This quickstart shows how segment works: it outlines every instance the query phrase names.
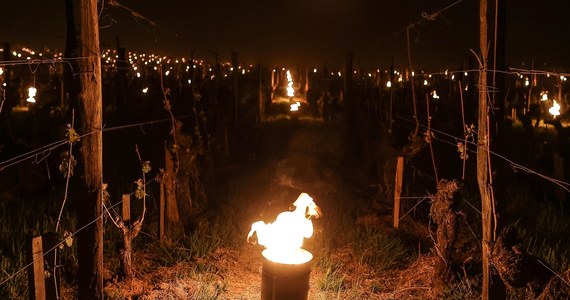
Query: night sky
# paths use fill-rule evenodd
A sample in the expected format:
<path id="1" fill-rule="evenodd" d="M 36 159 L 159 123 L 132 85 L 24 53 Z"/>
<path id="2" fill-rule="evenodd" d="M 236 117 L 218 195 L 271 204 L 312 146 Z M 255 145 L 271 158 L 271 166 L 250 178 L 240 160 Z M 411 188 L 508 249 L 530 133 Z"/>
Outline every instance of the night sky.
<path id="1" fill-rule="evenodd" d="M 431 14 L 457 1 L 454 0 L 202 0 L 116 0 L 122 5 L 143 16 L 155 24 L 133 16 L 127 9 L 111 5 L 106 1 L 100 17 L 102 46 L 115 47 L 115 36 L 129 50 L 160 53 L 165 55 L 188 56 L 193 49 L 197 58 L 213 60 L 213 52 L 218 53 L 221 60 L 229 60 L 232 50 L 239 52 L 239 61 L 252 63 L 319 65 L 325 62 L 332 66 L 343 65 L 347 53 L 354 52 L 355 64 L 365 66 L 388 66 L 393 56 L 397 66 L 407 65 L 405 25 L 425 20 L 411 30 L 412 58 L 415 65 L 424 68 L 461 68 L 464 60 L 472 55 L 468 49 L 478 49 L 478 0 L 464 0 L 440 14 L 433 20 L 424 19 L 421 13 Z M 518 67 L 529 67 L 532 58 L 537 69 L 570 68 L 570 5 L 564 0 L 520 1 L 511 0 L 507 4 L 507 64 Z M 26 46 L 38 48 L 45 46 L 63 49 L 65 41 L 65 8 L 63 0 L 27 0 L 17 1 L 0 0 L 0 42 L 9 42 L 13 47 Z"/>

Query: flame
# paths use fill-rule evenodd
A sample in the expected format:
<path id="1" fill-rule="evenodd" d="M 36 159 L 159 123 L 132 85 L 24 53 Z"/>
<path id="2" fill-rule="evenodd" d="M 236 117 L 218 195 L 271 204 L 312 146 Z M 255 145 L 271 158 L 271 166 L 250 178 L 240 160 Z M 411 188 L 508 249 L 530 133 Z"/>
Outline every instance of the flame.
<path id="1" fill-rule="evenodd" d="M 562 107 L 558 104 L 556 100 L 553 100 L 553 106 L 549 109 L 549 113 L 555 117 L 560 115 L 560 109 Z"/>
<path id="2" fill-rule="evenodd" d="M 304 238 L 310 238 L 313 234 L 313 225 L 311 219 L 313 217 L 317 218 L 321 216 L 320 209 L 309 195 L 302 192 L 293 204 L 295 207 L 295 211 L 286 211 L 279 214 L 273 223 L 266 223 L 262 221 L 258 221 L 253 223 L 247 238 L 250 242 L 255 232 L 257 239 L 257 243 L 267 248 L 262 253 L 269 260 L 280 263 L 289 264 L 301 264 L 313 258 L 307 256 L 307 252 L 301 249 Z"/>
<path id="3" fill-rule="evenodd" d="M 299 101 L 297 101 L 297 102 L 290 105 L 290 111 L 294 112 L 295 111 L 299 111 L 300 105 L 301 105 Z"/>
<path id="4" fill-rule="evenodd" d="M 286 71 L 287 81 L 287 96 L 290 97 L 294 97 L 295 95 L 294 89 L 293 86 L 293 80 L 291 72 L 288 70 Z"/>

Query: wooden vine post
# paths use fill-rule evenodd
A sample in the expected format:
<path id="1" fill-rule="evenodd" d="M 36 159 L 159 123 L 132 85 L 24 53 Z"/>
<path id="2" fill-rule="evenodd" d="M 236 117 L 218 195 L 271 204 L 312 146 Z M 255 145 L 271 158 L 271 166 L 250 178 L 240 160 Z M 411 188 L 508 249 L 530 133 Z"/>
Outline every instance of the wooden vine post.
<path id="1" fill-rule="evenodd" d="M 79 270 L 78 275 L 78 298 L 87 300 L 92 299 L 103 299 L 103 262 L 102 171 L 102 94 L 101 67 L 97 0 L 66 0 L 66 7 L 68 11 L 68 41 L 66 53 L 77 58 L 73 72 L 73 83 L 75 87 L 71 99 L 75 100 L 74 105 L 79 114 L 81 132 L 90 133 L 82 138 L 79 163 L 78 195 L 77 216 L 78 222 L 77 227 L 82 229 L 77 235 L 77 245 Z"/>
<path id="2" fill-rule="evenodd" d="M 160 184 L 159 225 L 159 240 L 164 241 L 168 238 L 175 238 L 180 234 L 181 230 L 178 228 L 180 224 L 176 194 L 174 172 L 175 174 L 173 156 L 165 145 L 164 151 L 165 155 L 165 175 Z"/>
<path id="3" fill-rule="evenodd" d="M 404 164 L 404 157 L 400 155 L 397 159 L 397 165 L 395 177 L 394 195 L 394 199 L 393 222 L 393 228 L 399 228 L 400 208 L 400 199 L 401 195 L 403 178 Z"/>
<path id="4" fill-rule="evenodd" d="M 491 275 L 490 268 L 490 256 L 491 250 L 490 246 L 493 241 L 492 230 L 493 223 L 492 214 L 492 206 L 490 178 L 489 151 L 488 107 L 487 94 L 487 61 L 488 57 L 487 42 L 487 0 L 480 0 L 480 48 L 481 54 L 480 61 L 479 84 L 478 127 L 477 158 L 477 176 L 482 206 L 482 268 L 483 272 L 482 285 L 482 300 L 489 300 L 490 280 Z"/>
<path id="5" fill-rule="evenodd" d="M 45 272 L 44 267 L 44 260 L 43 253 L 42 236 L 36 236 L 31 239 L 31 247 L 30 251 L 32 263 L 28 268 L 29 290 L 30 290 L 29 299 L 34 300 L 45 300 L 46 298 Z"/>

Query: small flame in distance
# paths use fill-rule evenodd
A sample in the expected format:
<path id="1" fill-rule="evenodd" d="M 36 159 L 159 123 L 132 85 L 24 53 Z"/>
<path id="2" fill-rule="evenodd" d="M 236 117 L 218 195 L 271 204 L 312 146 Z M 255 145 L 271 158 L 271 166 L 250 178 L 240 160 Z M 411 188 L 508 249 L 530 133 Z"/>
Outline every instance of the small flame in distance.
<path id="1" fill-rule="evenodd" d="M 561 106 L 558 104 L 556 100 L 553 100 L 553 106 L 549 109 L 549 113 L 553 116 L 555 117 L 560 115 L 560 110 Z"/>
<path id="2" fill-rule="evenodd" d="M 248 235 L 248 241 L 252 243 L 254 233 L 257 237 L 257 243 L 267 248 L 264 252 L 264 256 L 268 259 L 275 262 L 287 264 L 300 264 L 309 260 L 313 257 L 309 252 L 301 250 L 304 238 L 310 238 L 313 234 L 313 226 L 311 218 L 317 218 L 321 216 L 320 208 L 316 205 L 311 197 L 307 193 L 302 193 L 293 204 L 296 210 L 281 212 L 277 217 L 273 223 L 266 223 L 262 221 L 258 221 L 252 224 L 251 229 Z"/>

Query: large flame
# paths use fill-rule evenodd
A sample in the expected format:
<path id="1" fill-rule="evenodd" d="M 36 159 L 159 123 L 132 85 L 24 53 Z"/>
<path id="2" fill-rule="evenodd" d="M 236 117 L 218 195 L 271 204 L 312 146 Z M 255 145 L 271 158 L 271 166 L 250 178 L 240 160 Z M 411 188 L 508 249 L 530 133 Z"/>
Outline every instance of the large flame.
<path id="1" fill-rule="evenodd" d="M 556 100 L 553 100 L 553 106 L 549 109 L 549 113 L 555 117 L 560 115 L 560 110 L 561 106 L 558 104 Z"/>
<path id="2" fill-rule="evenodd" d="M 289 97 L 293 97 L 295 96 L 295 92 L 293 86 L 293 80 L 291 72 L 288 70 L 286 71 L 287 81 L 287 96 Z"/>
<path id="3" fill-rule="evenodd" d="M 266 223 L 262 221 L 258 221 L 252 224 L 251 229 L 248 235 L 248 241 L 250 241 L 255 233 L 257 237 L 257 243 L 267 248 L 263 253 L 266 258 L 275 262 L 287 264 L 301 264 L 311 259 L 313 255 L 307 255 L 308 252 L 301 249 L 304 238 L 310 238 L 313 234 L 313 225 L 311 219 L 313 217 L 318 218 L 321 214 L 319 208 L 308 194 L 302 193 L 293 204 L 295 207 L 295 211 L 286 211 L 279 214 L 273 223 Z"/>

